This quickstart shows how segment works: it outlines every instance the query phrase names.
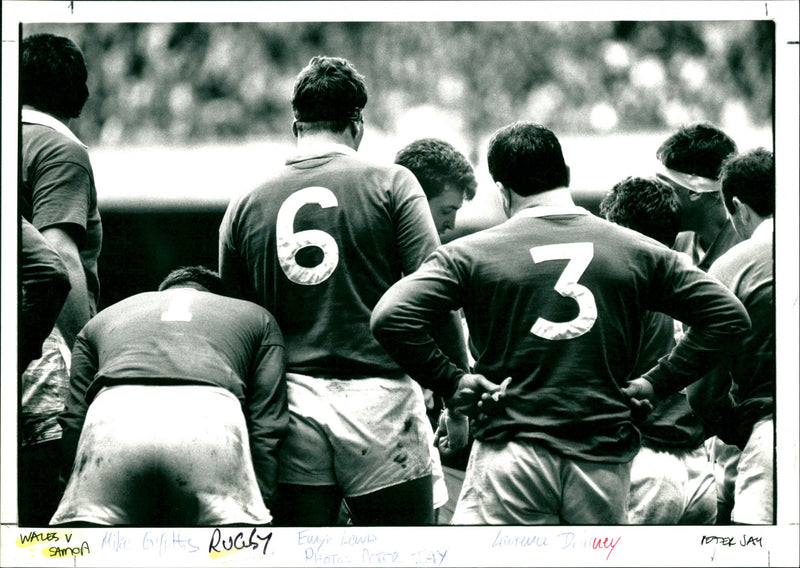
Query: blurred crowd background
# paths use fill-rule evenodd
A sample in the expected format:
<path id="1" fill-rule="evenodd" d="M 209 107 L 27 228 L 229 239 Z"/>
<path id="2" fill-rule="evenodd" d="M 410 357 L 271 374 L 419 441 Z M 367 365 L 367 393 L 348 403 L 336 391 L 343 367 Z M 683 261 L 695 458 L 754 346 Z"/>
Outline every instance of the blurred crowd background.
<path id="1" fill-rule="evenodd" d="M 767 21 L 627 21 L 621 22 L 427 22 L 233 23 L 166 23 L 26 24 L 24 35 L 44 30 L 67 35 L 82 47 L 88 60 L 90 99 L 74 130 L 91 146 L 198 143 L 289 136 L 291 87 L 297 73 L 313 55 L 324 53 L 349 58 L 366 77 L 371 98 L 364 115 L 372 127 L 388 133 L 402 131 L 407 121 L 433 121 L 450 134 L 459 136 L 476 163 L 483 139 L 513 117 L 535 120 L 562 134 L 667 130 L 698 119 L 756 127 L 772 124 L 773 24 Z"/>
<path id="2" fill-rule="evenodd" d="M 446 240 L 504 219 L 498 195 L 485 164 L 486 142 L 496 129 L 518 119 L 544 123 L 559 136 L 571 174 L 571 189 L 577 202 L 593 211 L 606 191 L 627 175 L 653 175 L 658 145 L 681 124 L 709 120 L 726 130 L 742 149 L 773 145 L 774 25 L 771 21 L 462 22 L 39 23 L 22 25 L 23 36 L 44 31 L 69 36 L 83 49 L 88 64 L 90 97 L 83 112 L 70 126 L 90 148 L 104 228 L 104 245 L 100 260 L 101 307 L 134 293 L 154 288 L 168 271 L 179 265 L 201 264 L 216 267 L 218 224 L 231 197 L 255 187 L 294 150 L 290 101 L 295 75 L 316 54 L 347 57 L 366 78 L 370 99 L 364 112 L 366 132 L 359 154 L 389 162 L 404 145 L 421 136 L 443 137 L 472 161 L 479 183 L 476 197 L 459 211 L 455 227 Z"/>

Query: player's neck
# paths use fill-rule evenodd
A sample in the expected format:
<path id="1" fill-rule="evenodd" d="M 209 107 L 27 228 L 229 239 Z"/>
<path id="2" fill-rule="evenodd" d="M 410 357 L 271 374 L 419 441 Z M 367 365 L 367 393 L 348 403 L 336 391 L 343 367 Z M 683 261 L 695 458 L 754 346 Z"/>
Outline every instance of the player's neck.
<path id="1" fill-rule="evenodd" d="M 728 221 L 727 215 L 725 215 L 724 210 L 715 209 L 711 209 L 704 222 L 696 232 L 702 247 L 705 251 L 712 245 Z"/>
<path id="2" fill-rule="evenodd" d="M 314 131 L 305 132 L 297 136 L 297 148 L 302 151 L 312 149 L 316 147 L 334 144 L 347 146 L 357 151 L 357 145 L 352 135 L 349 135 L 346 130 L 342 134 L 324 130 Z"/>
<path id="3" fill-rule="evenodd" d="M 540 206 L 559 207 L 573 207 L 575 204 L 567 187 L 562 187 L 527 196 L 521 196 L 510 191 L 509 218 L 523 209 Z"/>

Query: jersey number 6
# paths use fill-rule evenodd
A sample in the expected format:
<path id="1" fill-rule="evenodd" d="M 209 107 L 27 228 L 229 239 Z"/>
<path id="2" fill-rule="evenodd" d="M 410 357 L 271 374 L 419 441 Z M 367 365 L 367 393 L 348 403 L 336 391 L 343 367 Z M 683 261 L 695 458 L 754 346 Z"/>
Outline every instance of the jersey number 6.
<path id="1" fill-rule="evenodd" d="M 294 220 L 298 211 L 307 204 L 317 204 L 323 208 L 337 207 L 338 203 L 336 197 L 329 189 L 322 187 L 308 187 L 295 192 L 286 199 L 278 212 L 276 227 L 277 253 L 280 266 L 289 280 L 297 284 L 310 286 L 319 284 L 329 278 L 339 263 L 339 248 L 333 237 L 324 231 L 314 229 L 294 232 Z M 314 267 L 305 267 L 297 263 L 296 256 L 300 250 L 311 246 L 318 247 L 323 253 L 322 261 Z"/>
<path id="2" fill-rule="evenodd" d="M 576 318 L 567 322 L 552 322 L 540 317 L 535 322 L 531 330 L 534 335 L 547 340 L 561 340 L 577 338 L 588 332 L 593 326 L 597 319 L 597 309 L 595 299 L 591 291 L 577 282 L 588 266 L 593 257 L 593 243 L 589 242 L 546 245 L 530 249 L 534 263 L 538 263 L 551 260 L 569 260 L 554 288 L 561 296 L 574 299 L 578 304 L 579 312 Z"/>

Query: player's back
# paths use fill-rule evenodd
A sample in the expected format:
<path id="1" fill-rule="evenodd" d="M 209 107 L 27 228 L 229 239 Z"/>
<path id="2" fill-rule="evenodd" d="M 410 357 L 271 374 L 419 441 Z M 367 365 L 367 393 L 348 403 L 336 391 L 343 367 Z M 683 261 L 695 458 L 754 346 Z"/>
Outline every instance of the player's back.
<path id="1" fill-rule="evenodd" d="M 102 386 L 114 384 L 206 384 L 225 388 L 242 400 L 256 352 L 264 342 L 274 341 L 280 344 L 280 331 L 264 309 L 250 302 L 184 287 L 177 287 L 158 292 L 148 292 L 129 297 L 103 310 L 87 323 L 76 341 L 76 349 L 88 350 L 97 356 L 97 372 L 94 386 L 89 389 L 90 394 Z"/>
<path id="2" fill-rule="evenodd" d="M 658 303 L 660 280 L 653 275 L 670 269 L 677 260 L 674 252 L 651 239 L 600 219 L 577 207 L 559 210 L 540 207 L 526 210 L 500 226 L 445 245 L 464 275 L 464 310 L 477 353 L 476 371 L 498 382 L 510 374 L 512 380 L 506 400 L 507 412 L 489 421 L 476 435 L 482 439 L 527 437 L 541 440 L 563 453 L 585 459 L 629 459 L 638 446 L 638 436 L 630 420 L 629 409 L 620 389 L 631 376 L 636 360 L 644 311 Z"/>
<path id="3" fill-rule="evenodd" d="M 405 273 L 412 272 L 439 243 L 423 192 L 411 173 L 401 167 L 371 164 L 347 152 L 338 150 L 289 160 L 285 168 L 260 187 L 231 204 L 220 229 L 220 271 L 224 280 L 249 283 L 253 299 L 276 316 L 287 344 L 287 370 L 319 377 L 353 378 L 400 375 L 398 366 L 374 340 L 368 326 L 371 310 L 385 291 Z"/>

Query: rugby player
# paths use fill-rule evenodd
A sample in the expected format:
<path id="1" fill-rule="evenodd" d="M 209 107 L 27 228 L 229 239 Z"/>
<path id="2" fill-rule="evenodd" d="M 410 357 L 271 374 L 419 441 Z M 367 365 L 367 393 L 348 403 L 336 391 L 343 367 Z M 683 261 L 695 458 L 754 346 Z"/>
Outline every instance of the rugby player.
<path id="1" fill-rule="evenodd" d="M 476 352 L 475 372 L 496 384 L 509 377 L 503 397 L 485 409 L 486 419 L 474 424 L 475 441 L 452 524 L 626 524 L 630 461 L 640 448 L 640 437 L 632 419 L 631 407 L 670 395 L 713 366 L 724 351 L 735 345 L 750 326 L 743 305 L 721 283 L 683 262 L 678 254 L 649 238 L 596 217 L 573 203 L 569 190 L 569 173 L 556 135 L 541 125 L 523 122 L 506 126 L 494 134 L 488 148 L 488 168 L 504 198 L 508 222 L 440 246 L 419 269 L 390 288 L 373 310 L 372 329 L 379 342 L 412 375 L 456 382 L 464 372 L 448 362 L 429 333 L 433 321 L 463 306 Z M 642 377 L 631 382 L 645 313 L 660 310 L 692 326 L 676 349 Z"/>
<path id="2" fill-rule="evenodd" d="M 74 346 L 68 405 L 58 421 L 63 426 L 66 458 L 73 470 L 51 525 L 213 526 L 235 524 L 268 524 L 277 478 L 277 447 L 288 426 L 285 379 L 285 349 L 280 331 L 271 315 L 255 304 L 226 296 L 219 275 L 203 267 L 187 267 L 169 273 L 156 292 L 138 293 L 103 310 L 82 329 Z"/>
<path id="3" fill-rule="evenodd" d="M 774 257 L 775 170 L 773 152 L 760 148 L 730 157 L 723 166 L 721 184 L 725 204 L 737 233 L 745 240 L 732 248 L 711 265 L 709 272 L 733 291 L 746 307 L 752 322 L 752 328 L 741 348 L 731 352 L 719 367 L 689 388 L 690 402 L 716 436 L 712 441 L 715 447 L 724 446 L 721 453 L 732 453 L 731 465 L 718 481 L 720 506 L 734 524 L 774 524 L 774 424 L 776 373 L 775 344 Z"/>
<path id="4" fill-rule="evenodd" d="M 412 381 L 373 338 L 368 327 L 373 306 L 390 285 L 415 270 L 440 242 L 424 194 L 415 178 L 405 167 L 371 163 L 356 154 L 364 134 L 363 110 L 368 100 L 364 77 L 347 61 L 337 57 L 315 56 L 296 78 L 292 100 L 297 151 L 282 168 L 256 189 L 232 201 L 221 223 L 219 264 L 222 278 L 275 315 L 286 338 L 290 428 L 280 452 L 279 495 L 274 521 L 280 525 L 335 525 L 344 496 L 355 525 L 424 525 L 433 521 L 431 437 L 420 384 L 429 388 L 466 408 L 492 384 L 472 376 L 459 385 L 435 374 Z M 457 321 L 449 315 L 436 324 L 456 335 Z M 463 346 L 455 364 L 467 368 Z"/>
<path id="5" fill-rule="evenodd" d="M 714 471 L 704 444 L 706 433 L 702 423 L 690 407 L 684 391 L 679 391 L 659 402 L 643 422 L 637 424 L 642 436 L 642 447 L 632 462 L 628 521 L 632 524 L 667 525 L 684 524 L 688 525 L 713 524 L 716 520 L 717 503 Z M 655 178 L 627 178 L 614 186 L 601 202 L 600 213 L 609 221 L 633 229 L 670 247 L 674 243 L 679 227 L 674 194 L 670 188 Z M 647 371 L 674 348 L 676 340 L 682 333 L 680 324 L 664 313 L 647 311 L 634 376 Z"/>
<path id="6" fill-rule="evenodd" d="M 42 344 L 41 356 L 29 363 L 21 379 L 19 470 L 19 524 L 25 526 L 45 526 L 58 504 L 61 490 L 56 465 L 61 463 L 61 430 L 57 422 L 58 414 L 63 410 L 69 381 L 70 353 L 77 334 L 96 312 L 100 289 L 97 265 L 102 243 L 102 230 L 93 171 L 87 148 L 69 127 L 72 120 L 79 117 L 89 95 L 87 84 L 88 72 L 83 53 L 73 41 L 66 37 L 46 33 L 31 35 L 23 39 L 21 47 L 20 83 L 21 121 L 21 148 L 19 202 L 19 214 L 34 226 L 64 262 L 69 280 L 69 289 L 54 326 Z"/>

